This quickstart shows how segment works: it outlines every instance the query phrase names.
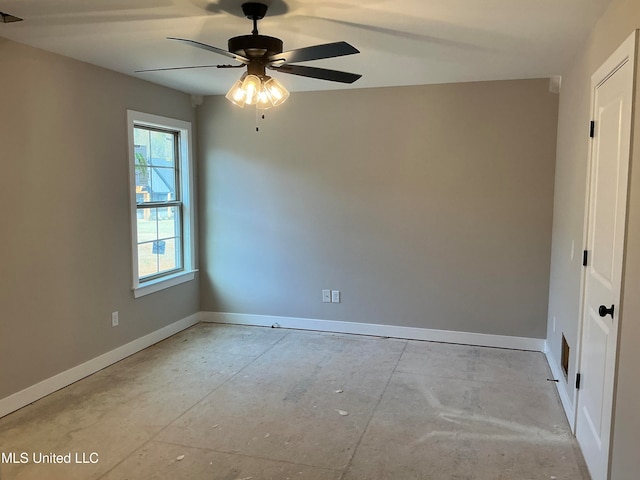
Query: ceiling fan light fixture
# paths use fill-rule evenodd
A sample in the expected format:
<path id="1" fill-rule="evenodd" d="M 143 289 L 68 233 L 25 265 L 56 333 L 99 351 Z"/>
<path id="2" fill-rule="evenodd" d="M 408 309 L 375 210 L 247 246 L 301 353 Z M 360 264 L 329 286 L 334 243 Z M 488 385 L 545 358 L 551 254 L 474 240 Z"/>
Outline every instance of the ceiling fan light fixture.
<path id="1" fill-rule="evenodd" d="M 262 82 L 259 76 L 253 75 L 247 75 L 242 84 L 242 89 L 244 92 L 244 100 L 247 105 L 254 105 L 258 103 L 260 95 L 262 88 Z"/>
<path id="2" fill-rule="evenodd" d="M 277 106 L 282 104 L 289 98 L 290 94 L 288 90 L 276 79 L 271 77 L 266 77 L 266 79 L 264 82 L 263 87 L 273 106 Z"/>
<path id="3" fill-rule="evenodd" d="M 258 101 L 255 107 L 259 110 L 266 110 L 274 106 L 274 105 L 270 99 L 265 89 L 263 88 L 260 92 Z"/>
<path id="4" fill-rule="evenodd" d="M 241 108 L 245 107 L 245 92 L 242 87 L 243 87 L 243 81 L 246 74 L 236 81 L 230 89 L 225 96 L 229 101 Z"/>
<path id="5" fill-rule="evenodd" d="M 255 105 L 258 110 L 265 110 L 280 105 L 286 101 L 290 95 L 289 91 L 276 79 L 265 75 L 252 75 L 245 73 L 239 80 L 238 79 L 224 97 L 234 104 L 242 108 L 246 105 Z"/>

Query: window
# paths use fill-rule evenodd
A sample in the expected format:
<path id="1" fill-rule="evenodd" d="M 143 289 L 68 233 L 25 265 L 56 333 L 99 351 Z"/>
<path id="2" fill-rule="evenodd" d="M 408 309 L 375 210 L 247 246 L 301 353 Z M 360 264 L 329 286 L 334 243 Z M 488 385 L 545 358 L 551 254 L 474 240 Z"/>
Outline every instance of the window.
<path id="1" fill-rule="evenodd" d="M 133 281 L 134 296 L 139 297 L 193 279 L 195 271 L 193 258 L 194 248 L 194 234 L 191 144 L 191 125 L 187 122 L 128 110 L 129 150 L 132 232 Z"/>

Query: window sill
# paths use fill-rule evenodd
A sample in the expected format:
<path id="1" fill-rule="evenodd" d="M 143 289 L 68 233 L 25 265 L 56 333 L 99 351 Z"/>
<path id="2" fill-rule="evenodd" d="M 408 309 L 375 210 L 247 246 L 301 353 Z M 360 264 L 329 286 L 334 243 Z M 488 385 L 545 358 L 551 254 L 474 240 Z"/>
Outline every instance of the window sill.
<path id="1" fill-rule="evenodd" d="M 137 298 L 163 290 L 186 282 L 191 281 L 195 278 L 195 273 L 199 270 L 193 270 L 189 271 L 185 271 L 174 274 L 173 275 L 150 281 L 141 284 L 134 288 L 133 289 L 134 298 Z"/>

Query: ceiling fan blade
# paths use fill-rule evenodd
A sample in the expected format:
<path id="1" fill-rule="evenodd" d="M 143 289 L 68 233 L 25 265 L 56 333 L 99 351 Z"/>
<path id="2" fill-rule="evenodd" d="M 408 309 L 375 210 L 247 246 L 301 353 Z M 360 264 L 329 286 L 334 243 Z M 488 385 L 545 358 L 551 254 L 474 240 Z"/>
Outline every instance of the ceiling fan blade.
<path id="1" fill-rule="evenodd" d="M 272 67 L 273 70 L 284 73 L 330 81 L 351 84 L 360 78 L 363 75 L 346 72 L 320 68 L 287 64 L 280 67 Z"/>
<path id="2" fill-rule="evenodd" d="M 23 19 L 12 15 L 1 12 L 0 13 L 0 23 L 11 23 L 23 21 Z"/>
<path id="3" fill-rule="evenodd" d="M 133 73 L 140 73 L 162 71 L 166 71 L 187 69 L 210 68 L 235 68 L 246 67 L 242 64 L 240 65 L 206 65 L 192 66 L 172 67 L 158 68 L 137 70 Z"/>
<path id="4" fill-rule="evenodd" d="M 205 50 L 223 55 L 227 57 L 232 58 L 244 64 L 247 64 L 251 61 L 246 57 L 206 44 L 193 40 L 171 37 L 167 37 L 167 39 L 179 41 Z"/>
<path id="5" fill-rule="evenodd" d="M 360 53 L 356 48 L 344 41 L 318 45 L 288 51 L 273 55 L 268 58 L 268 62 L 273 64 L 278 62 L 287 63 L 296 63 L 335 57 Z"/>

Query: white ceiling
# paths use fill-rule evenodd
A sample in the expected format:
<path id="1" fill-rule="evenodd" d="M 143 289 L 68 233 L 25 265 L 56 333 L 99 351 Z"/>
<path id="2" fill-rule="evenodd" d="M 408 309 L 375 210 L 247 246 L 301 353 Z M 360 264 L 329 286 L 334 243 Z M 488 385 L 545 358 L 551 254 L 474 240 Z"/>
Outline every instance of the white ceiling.
<path id="1" fill-rule="evenodd" d="M 304 63 L 308 65 L 360 73 L 364 76 L 351 86 L 281 74 L 277 77 L 290 91 L 303 91 L 490 80 L 548 77 L 560 74 L 610 0 L 347 0 L 325 1 L 303 0 L 262 0 L 271 6 L 266 18 L 259 23 L 260 34 L 282 38 L 285 50 L 341 40 L 347 41 L 360 50 L 361 54 Z M 165 39 L 169 36 L 193 39 L 227 50 L 227 38 L 251 33 L 251 21 L 243 17 L 240 7 L 242 0 L 1 0 L 0 11 L 23 18 L 24 22 L 0 24 L 0 36 L 190 93 L 200 95 L 223 94 L 240 75 L 241 70 L 198 69 L 134 74 L 139 69 L 223 63 L 234 63 L 225 57 Z"/>

